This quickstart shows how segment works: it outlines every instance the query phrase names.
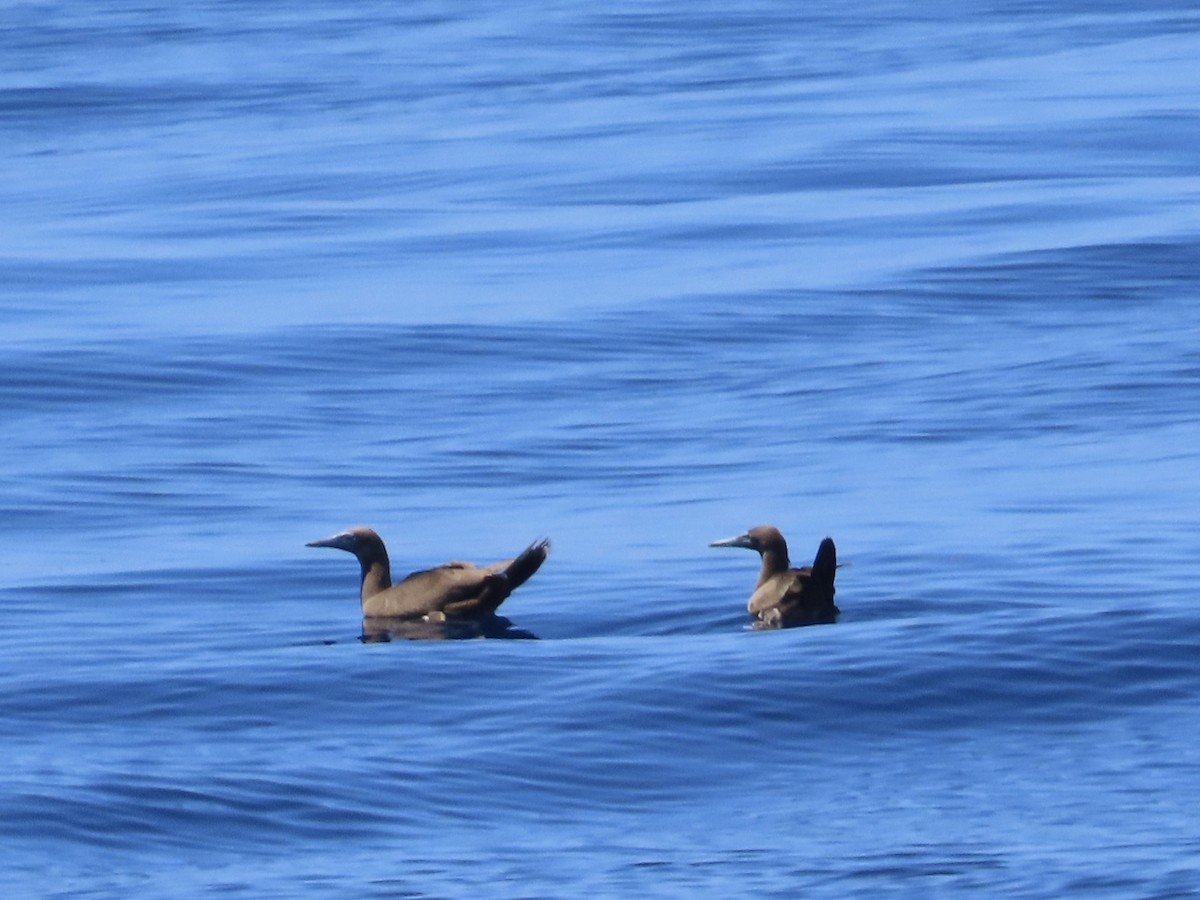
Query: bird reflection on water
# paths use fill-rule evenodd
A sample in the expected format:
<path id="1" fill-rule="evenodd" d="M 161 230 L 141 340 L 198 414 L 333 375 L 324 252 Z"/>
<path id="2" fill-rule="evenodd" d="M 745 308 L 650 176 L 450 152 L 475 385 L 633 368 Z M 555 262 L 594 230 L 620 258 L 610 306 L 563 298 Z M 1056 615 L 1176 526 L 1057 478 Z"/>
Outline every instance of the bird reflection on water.
<path id="1" fill-rule="evenodd" d="M 420 619 L 385 617 L 367 617 L 362 620 L 362 631 L 360 639 L 363 643 L 382 643 L 397 640 L 416 640 L 429 641 L 487 639 L 518 640 L 538 640 L 537 634 L 515 626 L 507 617 L 493 615 L 478 619 L 450 619 L 436 620 L 428 618 Z"/>

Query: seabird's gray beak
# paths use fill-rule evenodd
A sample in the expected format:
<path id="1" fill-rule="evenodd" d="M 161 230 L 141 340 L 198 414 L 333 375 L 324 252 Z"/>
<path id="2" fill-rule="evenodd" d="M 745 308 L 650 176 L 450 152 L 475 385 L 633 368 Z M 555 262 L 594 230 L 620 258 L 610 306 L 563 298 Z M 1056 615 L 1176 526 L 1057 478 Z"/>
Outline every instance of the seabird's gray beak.
<path id="1" fill-rule="evenodd" d="M 749 532 L 735 537 L 714 541 L 709 544 L 710 547 L 721 548 L 727 547 L 753 549 Z"/>
<path id="2" fill-rule="evenodd" d="M 355 536 L 348 532 L 342 532 L 325 538 L 307 542 L 304 546 L 311 547 L 329 547 L 353 552 L 355 540 Z"/>

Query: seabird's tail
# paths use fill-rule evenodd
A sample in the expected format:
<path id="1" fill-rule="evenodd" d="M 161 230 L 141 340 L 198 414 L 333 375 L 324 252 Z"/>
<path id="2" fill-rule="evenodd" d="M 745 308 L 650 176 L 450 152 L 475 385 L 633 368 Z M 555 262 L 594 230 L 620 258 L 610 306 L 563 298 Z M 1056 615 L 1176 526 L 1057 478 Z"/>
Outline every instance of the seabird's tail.
<path id="1" fill-rule="evenodd" d="M 509 590 L 514 590 L 535 574 L 547 557 L 550 545 L 549 539 L 544 539 L 533 543 L 507 565 L 503 573 L 508 582 Z"/>
<path id="2" fill-rule="evenodd" d="M 832 587 L 834 582 L 837 566 L 837 557 L 835 545 L 831 538 L 827 537 L 820 544 L 812 566 L 812 577 L 814 581 Z"/>

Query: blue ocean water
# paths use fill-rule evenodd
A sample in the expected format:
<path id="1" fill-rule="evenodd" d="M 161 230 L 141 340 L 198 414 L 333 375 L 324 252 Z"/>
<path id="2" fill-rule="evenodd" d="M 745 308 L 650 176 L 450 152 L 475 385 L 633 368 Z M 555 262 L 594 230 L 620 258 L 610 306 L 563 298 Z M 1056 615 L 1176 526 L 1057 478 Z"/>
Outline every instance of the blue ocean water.
<path id="1" fill-rule="evenodd" d="M 1189 3 L 786 4 L 345 4 L 301 3 L 0 4 L 0 545 L 0 889 L 6 897 L 1157 896 L 1200 895 L 1200 613 L 1197 608 L 1200 489 L 1200 13 Z M 401 573 L 451 559 L 502 560 L 544 534 L 555 541 L 549 561 L 502 609 L 533 640 L 362 642 L 354 560 L 302 544 L 355 523 L 377 528 Z M 767 521 L 781 527 L 800 563 L 830 534 L 841 556 L 837 625 L 754 633 L 744 612 L 758 559 L 706 544 Z"/>

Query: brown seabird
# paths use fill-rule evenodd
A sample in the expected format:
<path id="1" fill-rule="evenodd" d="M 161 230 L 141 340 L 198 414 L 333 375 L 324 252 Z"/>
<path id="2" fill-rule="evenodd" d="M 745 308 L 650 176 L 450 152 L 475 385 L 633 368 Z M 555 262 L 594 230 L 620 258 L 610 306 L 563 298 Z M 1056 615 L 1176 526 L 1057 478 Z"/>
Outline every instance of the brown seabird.
<path id="1" fill-rule="evenodd" d="M 827 537 L 821 542 L 812 566 L 791 569 L 786 541 L 777 528 L 764 524 L 736 537 L 712 542 L 710 547 L 733 547 L 751 549 L 761 553 L 762 566 L 759 578 L 747 605 L 748 612 L 758 619 L 754 627 L 775 628 L 835 622 L 839 612 L 834 602 L 834 581 L 837 567 L 836 548 L 831 538 Z"/>
<path id="2" fill-rule="evenodd" d="M 448 620 L 453 619 L 481 619 L 491 616 L 505 599 L 536 572 L 546 558 L 550 544 L 548 540 L 535 541 L 514 559 L 481 568 L 467 562 L 450 562 L 430 569 L 413 572 L 394 585 L 391 580 L 389 559 L 384 543 L 377 533 L 366 527 L 355 527 L 323 539 L 308 542 L 305 546 L 337 548 L 353 553 L 361 565 L 361 605 L 364 618 Z"/>

